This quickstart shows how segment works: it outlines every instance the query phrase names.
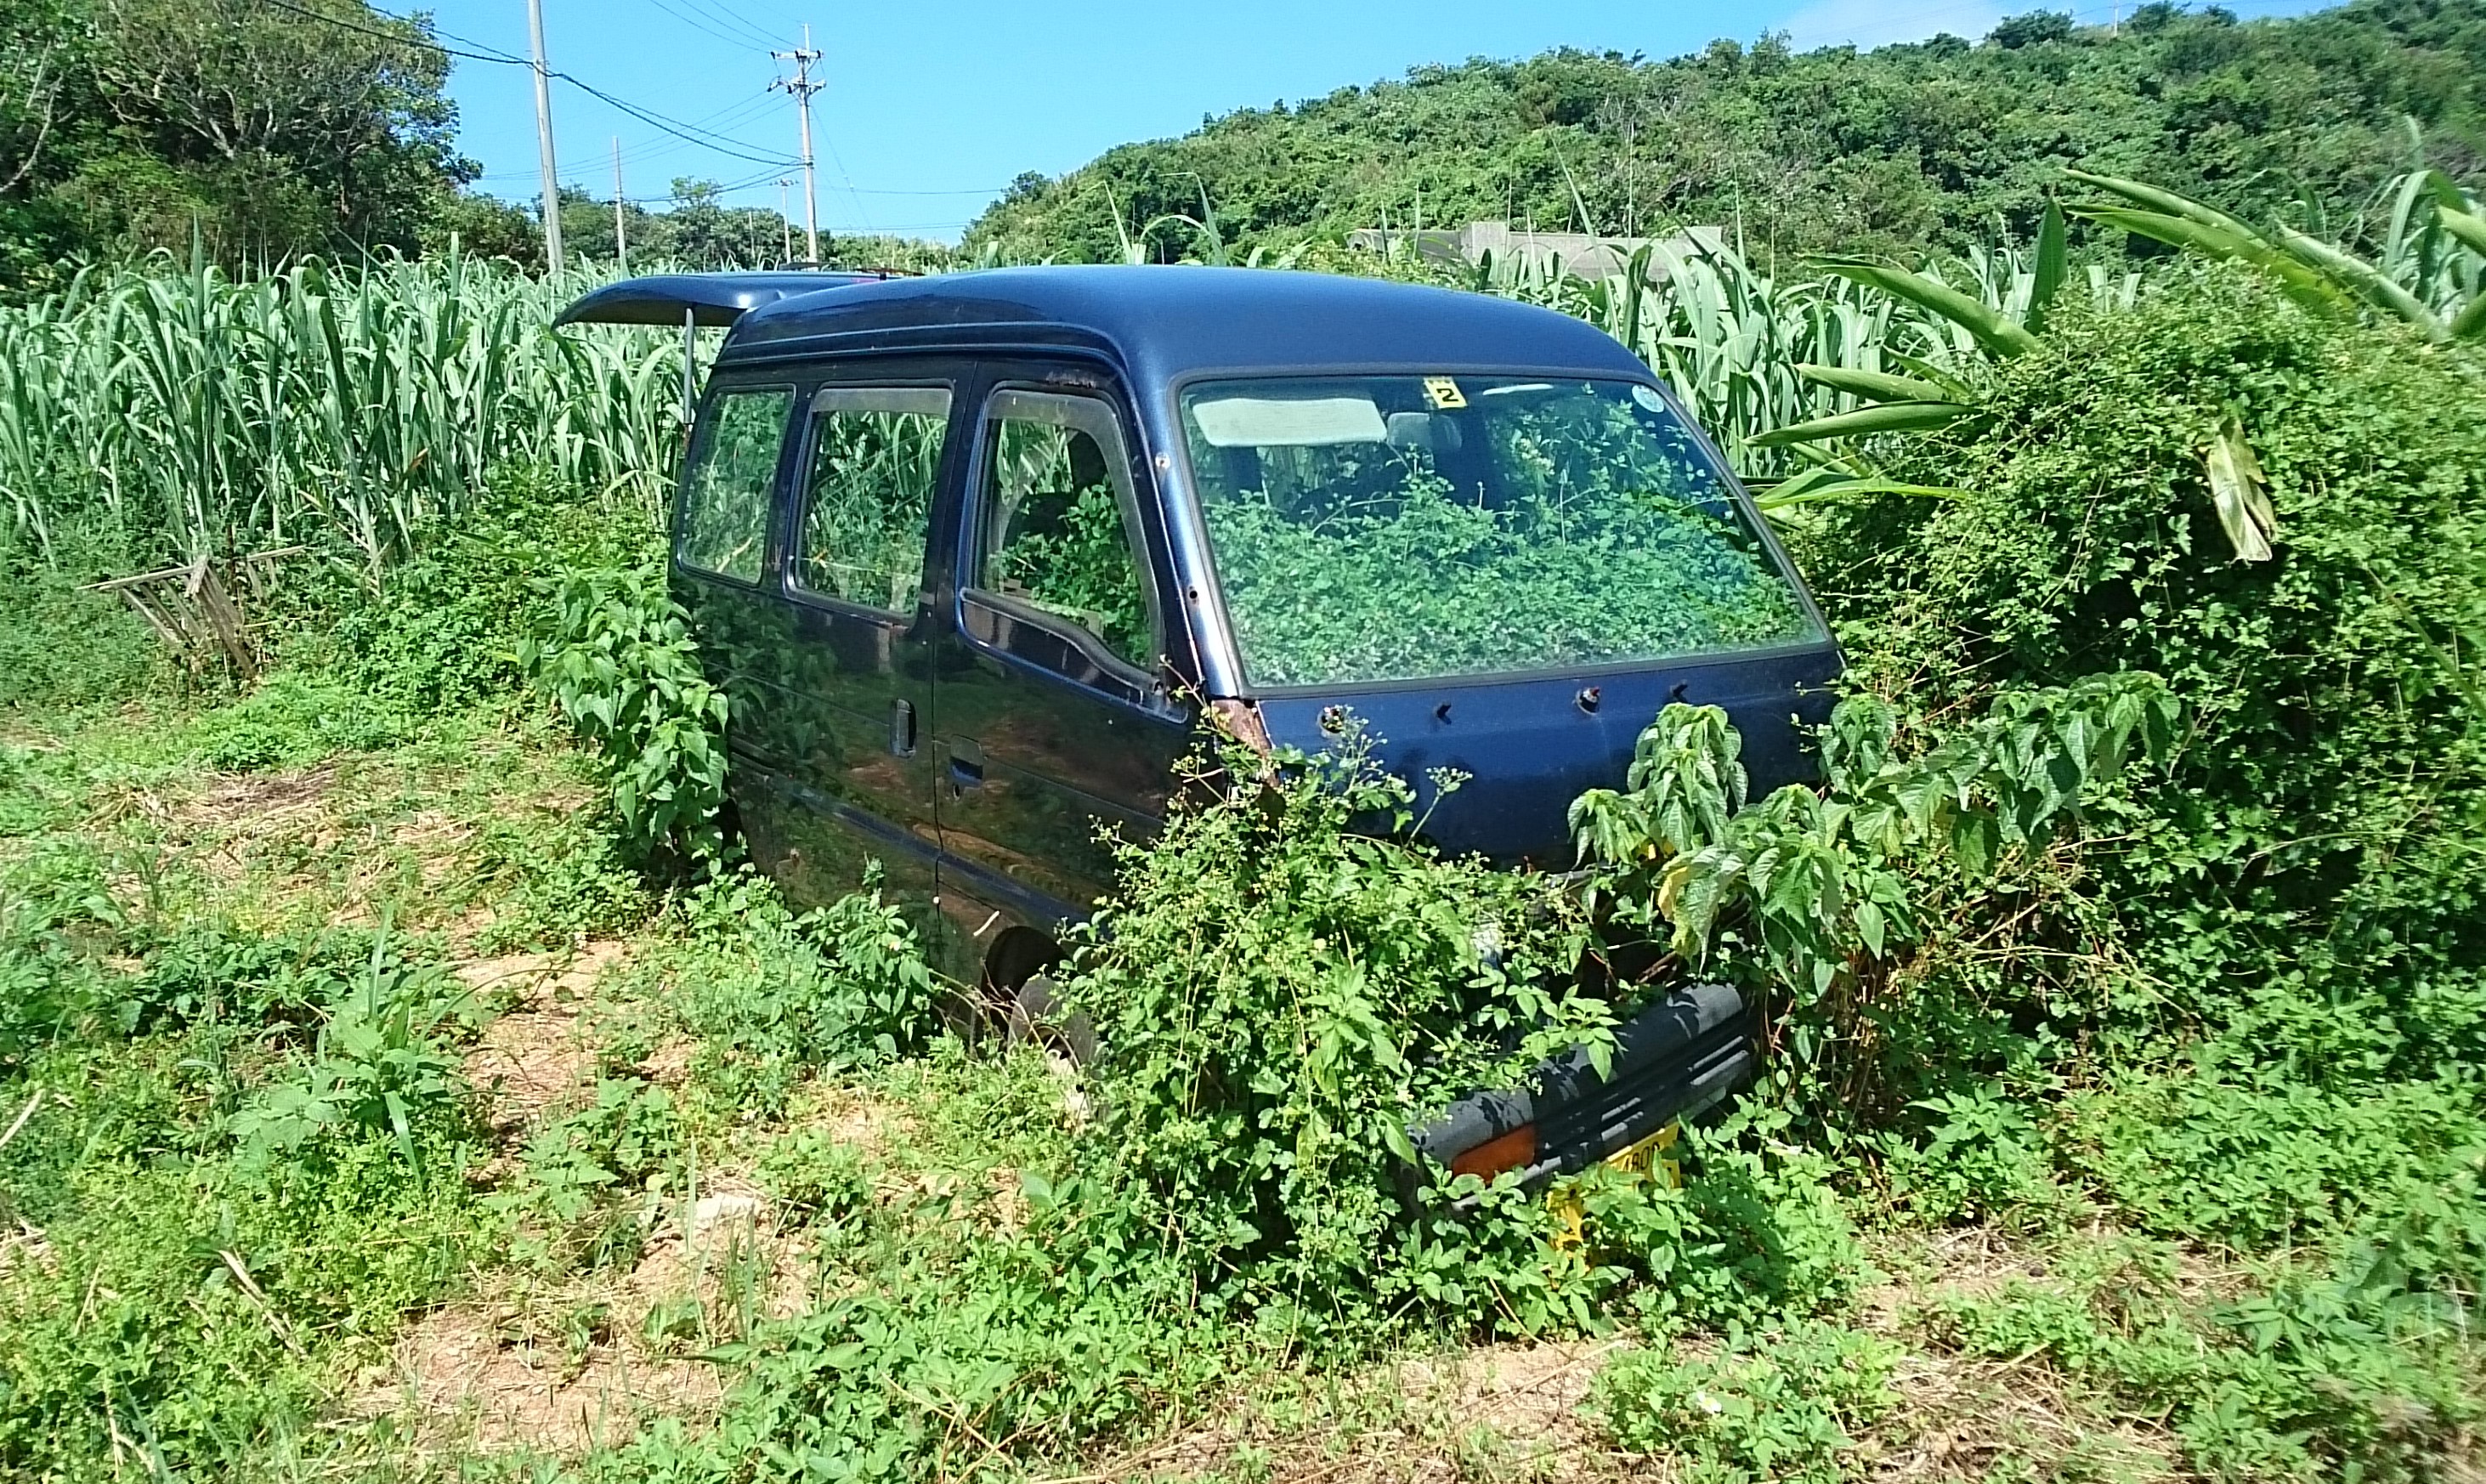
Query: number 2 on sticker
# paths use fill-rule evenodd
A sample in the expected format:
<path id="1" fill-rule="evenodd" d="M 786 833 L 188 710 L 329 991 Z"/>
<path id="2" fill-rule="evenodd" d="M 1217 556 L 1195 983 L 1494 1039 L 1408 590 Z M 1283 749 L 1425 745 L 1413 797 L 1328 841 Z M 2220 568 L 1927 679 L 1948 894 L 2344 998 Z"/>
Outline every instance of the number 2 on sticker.
<path id="1" fill-rule="evenodd" d="M 1436 409 L 1463 409 L 1467 404 L 1465 397 L 1455 380 L 1450 377 L 1429 377 L 1423 379 L 1423 387 L 1428 399 Z"/>

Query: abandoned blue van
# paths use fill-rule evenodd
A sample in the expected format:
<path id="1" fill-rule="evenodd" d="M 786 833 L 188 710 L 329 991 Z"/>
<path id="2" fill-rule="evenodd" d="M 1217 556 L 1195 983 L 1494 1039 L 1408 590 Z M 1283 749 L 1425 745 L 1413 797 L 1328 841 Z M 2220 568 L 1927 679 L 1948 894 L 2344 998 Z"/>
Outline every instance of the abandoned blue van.
<path id="1" fill-rule="evenodd" d="M 1639 732 L 1670 700 L 1722 705 L 1742 731 L 1755 793 L 1808 776 L 1803 728 L 1824 716 L 1840 659 L 1816 607 L 1717 451 L 1644 364 L 1604 333 L 1564 315 L 1480 295 L 1308 272 L 1066 265 L 882 280 L 820 275 L 692 275 L 617 283 L 571 307 L 564 320 L 731 324 L 702 395 L 673 520 L 673 586 L 732 704 L 732 798 L 753 851 L 799 898 L 836 895 L 877 860 L 891 889 L 918 903 L 953 972 L 1007 998 L 1059 956 L 1055 936 L 1111 886 L 1101 825 L 1140 838 L 1155 827 L 1206 708 L 1245 740 L 1319 751 L 1351 715 L 1377 737 L 1380 761 L 1421 786 L 1440 768 L 1468 776 L 1425 825 L 1439 845 L 1518 866 L 1567 867 L 1566 807 L 1584 788 L 1621 784 Z"/>

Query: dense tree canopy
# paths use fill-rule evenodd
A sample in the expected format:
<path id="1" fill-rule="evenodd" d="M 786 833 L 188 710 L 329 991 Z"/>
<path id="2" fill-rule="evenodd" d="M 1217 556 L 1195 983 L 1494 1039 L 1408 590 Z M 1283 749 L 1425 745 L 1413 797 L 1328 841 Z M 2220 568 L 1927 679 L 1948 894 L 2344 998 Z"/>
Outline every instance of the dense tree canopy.
<path id="1" fill-rule="evenodd" d="M 2005 20 L 1980 44 L 1950 36 L 1865 52 L 1840 46 L 1798 54 L 1774 38 L 1748 47 L 1726 40 L 1670 62 L 1563 49 L 1520 62 L 1417 68 L 1406 78 L 1213 119 L 1184 138 L 1124 146 L 1056 180 L 1023 179 L 968 232 L 967 249 L 1077 260 L 1112 259 L 1142 234 L 1156 257 L 1191 251 L 1198 232 L 1169 217 L 1212 211 L 1228 243 L 1279 244 L 1363 228 L 1505 218 L 1545 229 L 1639 235 L 1704 222 L 1740 226 L 1754 251 L 1950 247 L 2029 227 L 2065 164 L 2141 178 L 2258 216 L 2286 212 L 2324 233 L 2349 234 L 2375 188 L 2417 154 L 2466 182 L 2486 171 L 2486 118 L 2475 80 L 2486 68 L 2486 9 L 2472 0 L 2361 0 L 2306 17 L 2241 23 L 2225 11 L 2142 5 L 2113 31 L 2043 12 Z"/>
<path id="2" fill-rule="evenodd" d="M 442 94 L 453 57 L 432 43 L 428 18 L 400 19 L 351 0 L 0 0 L 0 292 L 34 292 L 60 282 L 78 261 L 121 259 L 161 248 L 186 255 L 195 239 L 210 257 L 236 270 L 307 255 L 347 260 L 373 251 L 435 252 L 456 236 L 471 251 L 539 264 L 539 223 L 533 209 L 465 189 L 480 170 L 455 149 L 456 107 Z M 802 255 L 774 208 L 725 206 L 713 182 L 677 178 L 662 209 L 624 206 L 631 259 L 720 267 L 770 263 Z M 561 213 L 569 256 L 610 261 L 616 250 L 612 203 L 565 186 Z M 823 236 L 823 256 L 837 262 L 911 265 L 946 256 L 922 242 Z"/>
<path id="3" fill-rule="evenodd" d="M 426 23 L 385 18 L 358 0 L 305 0 L 298 11 L 247 0 L 0 0 L 0 284 L 41 283 L 69 257 L 106 256 L 160 246 L 186 248 L 195 233 L 209 253 L 236 263 L 303 252 L 418 247 L 425 228 L 477 169 L 454 151 L 455 107 L 441 96 L 450 59 L 423 42 Z"/>

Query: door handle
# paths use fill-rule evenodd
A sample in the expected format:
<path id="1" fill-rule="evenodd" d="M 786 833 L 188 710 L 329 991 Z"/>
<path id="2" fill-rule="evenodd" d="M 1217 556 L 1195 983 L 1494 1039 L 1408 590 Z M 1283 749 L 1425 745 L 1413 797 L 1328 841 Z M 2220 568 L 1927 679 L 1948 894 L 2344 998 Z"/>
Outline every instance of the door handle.
<path id="1" fill-rule="evenodd" d="M 890 749 L 895 756 L 911 756 L 915 752 L 917 743 L 916 711 L 910 701 L 900 699 L 894 701 L 891 720 Z"/>
<path id="2" fill-rule="evenodd" d="M 949 744 L 949 765 L 952 782 L 958 787 L 981 786 L 985 779 L 984 760 L 980 745 L 970 739 L 959 739 Z"/>

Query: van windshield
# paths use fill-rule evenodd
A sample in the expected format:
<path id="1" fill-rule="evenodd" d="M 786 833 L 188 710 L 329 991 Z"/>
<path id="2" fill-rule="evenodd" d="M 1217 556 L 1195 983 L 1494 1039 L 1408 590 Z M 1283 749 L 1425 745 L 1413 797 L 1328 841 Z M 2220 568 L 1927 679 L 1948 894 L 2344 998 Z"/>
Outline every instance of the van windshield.
<path id="1" fill-rule="evenodd" d="M 1702 447 L 1653 390 L 1628 382 L 1478 376 L 1357 376 L 1213 382 L 1191 386 L 1180 398 L 1185 433 L 1214 560 L 1247 677 L 1260 687 L 1316 686 L 1596 666 L 1775 647 L 1825 637 L 1792 584 L 1754 532 Z"/>

